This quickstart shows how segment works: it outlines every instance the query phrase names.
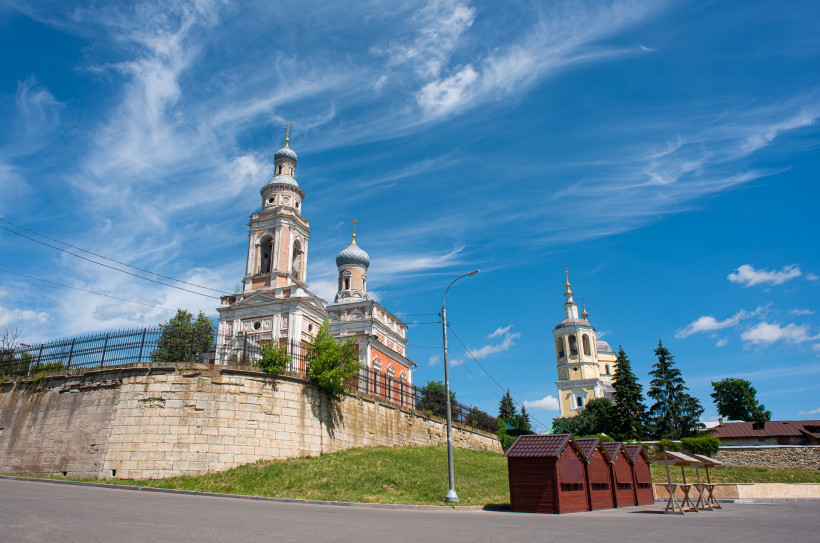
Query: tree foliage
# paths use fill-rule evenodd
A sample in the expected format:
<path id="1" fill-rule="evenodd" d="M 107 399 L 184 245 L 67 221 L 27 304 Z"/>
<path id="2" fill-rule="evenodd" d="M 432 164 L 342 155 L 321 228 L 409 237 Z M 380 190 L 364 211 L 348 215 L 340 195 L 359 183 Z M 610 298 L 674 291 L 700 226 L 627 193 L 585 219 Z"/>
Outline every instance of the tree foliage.
<path id="1" fill-rule="evenodd" d="M 553 433 L 568 433 L 576 436 L 600 434 L 611 435 L 616 427 L 616 414 L 612 402 L 607 398 L 598 398 L 589 401 L 584 409 L 573 417 L 556 418 L 553 422 Z"/>
<path id="2" fill-rule="evenodd" d="M 614 416 L 613 435 L 620 440 L 639 440 L 644 438 L 646 431 L 646 407 L 643 402 L 642 388 L 631 368 L 631 364 L 623 348 L 619 346 L 616 369 L 613 378 Z"/>
<path id="3" fill-rule="evenodd" d="M 429 380 L 420 391 L 420 398 L 416 406 L 419 411 L 430 411 L 437 416 L 446 417 L 446 388 L 443 380 Z M 456 403 L 456 392 L 450 389 L 450 397 L 451 405 Z"/>
<path id="4" fill-rule="evenodd" d="M 526 411 L 525 407 L 522 404 L 520 412 L 515 414 L 513 420 L 509 422 L 519 430 L 525 432 L 531 432 L 531 424 L 530 415 Z"/>
<path id="5" fill-rule="evenodd" d="M 756 390 L 749 381 L 738 378 L 726 378 L 716 382 L 711 382 L 714 391 L 711 395 L 720 416 L 731 420 L 760 422 L 771 420 L 772 413 L 765 409 L 764 405 L 758 403 L 756 396 Z"/>
<path id="6" fill-rule="evenodd" d="M 177 314 L 166 323 L 160 325 L 161 333 L 157 341 L 157 346 L 150 355 L 151 361 L 164 363 L 173 362 L 195 362 L 198 355 L 212 350 L 214 345 L 215 325 L 203 312 L 199 312 L 197 319 L 193 321 L 193 315 L 187 311 L 178 308 Z"/>
<path id="7" fill-rule="evenodd" d="M 504 419 L 500 417 L 497 420 L 497 436 L 501 445 L 503 450 L 505 451 L 514 443 L 517 438 L 516 436 L 511 436 L 507 433 Z"/>
<path id="8" fill-rule="evenodd" d="M 513 400 L 510 393 L 508 388 L 506 392 L 502 397 L 499 404 L 499 408 L 498 417 L 503 419 L 508 422 L 512 424 L 512 419 L 516 416 L 516 412 Z"/>
<path id="9" fill-rule="evenodd" d="M 703 409 L 698 399 L 688 394 L 685 382 L 680 371 L 674 364 L 674 358 L 659 339 L 658 346 L 654 352 L 658 359 L 650 373 L 652 377 L 647 395 L 656 402 L 650 407 L 648 416 L 650 434 L 657 439 L 669 438 L 676 439 L 697 435 L 698 431 L 704 428 L 699 421 Z"/>
<path id="10" fill-rule="evenodd" d="M 321 389 L 325 391 L 332 400 L 339 401 L 351 390 L 359 371 L 358 350 L 356 343 L 352 338 L 344 343 L 340 343 L 330 334 L 327 320 L 325 320 L 311 343 L 308 344 L 306 353 L 307 371 L 308 379 Z"/>
<path id="11" fill-rule="evenodd" d="M 274 374 L 283 374 L 292 357 L 287 354 L 287 346 L 275 344 L 271 341 L 262 344 L 261 349 L 261 357 L 257 364 L 261 368 L 267 373 Z"/>

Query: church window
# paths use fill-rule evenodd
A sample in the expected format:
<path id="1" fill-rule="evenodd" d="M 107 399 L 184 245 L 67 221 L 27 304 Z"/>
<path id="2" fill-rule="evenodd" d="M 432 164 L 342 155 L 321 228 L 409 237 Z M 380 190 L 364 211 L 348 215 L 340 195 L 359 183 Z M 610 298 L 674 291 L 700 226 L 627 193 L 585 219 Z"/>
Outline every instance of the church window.
<path id="1" fill-rule="evenodd" d="M 591 355 L 591 351 L 590 347 L 589 336 L 585 334 L 582 337 L 584 355 L 588 356 Z"/>
<path id="2" fill-rule="evenodd" d="M 577 343 L 577 338 L 573 335 L 568 337 L 569 347 L 569 354 L 572 355 L 576 355 L 578 354 Z"/>
<path id="3" fill-rule="evenodd" d="M 559 359 L 564 357 L 565 355 L 563 338 L 559 337 L 560 338 L 556 338 L 556 347 L 557 355 Z"/>
<path id="4" fill-rule="evenodd" d="M 606 363 L 605 368 L 606 375 L 610 375 L 610 365 Z"/>
<path id="5" fill-rule="evenodd" d="M 394 383 L 393 385 L 394 377 L 394 371 L 392 366 L 388 367 L 387 380 L 387 384 L 386 386 L 388 399 L 393 400 L 393 391 Z"/>
<path id="6" fill-rule="evenodd" d="M 578 408 L 582 408 L 584 405 L 584 398 L 581 396 L 577 396 L 576 398 L 577 402 L 577 406 Z"/>
<path id="7" fill-rule="evenodd" d="M 350 279 L 349 277 L 345 277 L 344 280 L 344 290 L 349 290 L 350 288 Z"/>
<path id="8" fill-rule="evenodd" d="M 265 235 L 260 242 L 260 250 L 259 273 L 271 273 L 271 257 L 273 240 L 269 235 Z"/>
<path id="9" fill-rule="evenodd" d="M 373 362 L 373 395 L 379 395 L 379 380 L 381 373 L 381 366 L 378 357 Z"/>
<path id="10" fill-rule="evenodd" d="M 293 250 L 292 265 L 291 267 L 292 271 L 292 275 L 298 277 L 300 273 L 302 261 L 302 249 L 300 241 L 298 239 L 294 241 Z"/>
<path id="11" fill-rule="evenodd" d="M 300 207 L 300 203 L 298 200 L 295 204 L 295 207 L 298 209 Z"/>
<path id="12" fill-rule="evenodd" d="M 278 170 L 278 174 L 282 174 L 283 165 L 281 164 L 280 163 Z"/>
<path id="13" fill-rule="evenodd" d="M 275 198 L 271 197 L 267 199 L 268 203 L 269 204 L 273 204 L 275 200 Z"/>
<path id="14" fill-rule="evenodd" d="M 260 330 L 262 325 L 260 321 L 255 321 L 253 324 L 253 329 L 257 331 Z"/>

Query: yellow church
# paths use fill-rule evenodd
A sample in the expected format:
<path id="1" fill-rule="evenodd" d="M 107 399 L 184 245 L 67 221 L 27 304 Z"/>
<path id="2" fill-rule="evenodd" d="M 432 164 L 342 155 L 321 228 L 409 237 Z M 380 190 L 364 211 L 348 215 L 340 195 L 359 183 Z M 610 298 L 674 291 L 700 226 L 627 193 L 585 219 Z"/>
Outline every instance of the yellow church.
<path id="1" fill-rule="evenodd" d="M 598 398 L 612 398 L 613 389 L 612 381 L 617 363 L 617 356 L 608 343 L 596 337 L 596 332 L 587 319 L 588 315 L 584 306 L 579 318 L 577 305 L 574 301 L 566 268 L 565 269 L 566 282 L 565 287 L 564 320 L 557 324 L 554 330 L 558 380 L 556 381 L 561 417 L 569 417 L 574 416 L 584 409 L 588 401 Z"/>

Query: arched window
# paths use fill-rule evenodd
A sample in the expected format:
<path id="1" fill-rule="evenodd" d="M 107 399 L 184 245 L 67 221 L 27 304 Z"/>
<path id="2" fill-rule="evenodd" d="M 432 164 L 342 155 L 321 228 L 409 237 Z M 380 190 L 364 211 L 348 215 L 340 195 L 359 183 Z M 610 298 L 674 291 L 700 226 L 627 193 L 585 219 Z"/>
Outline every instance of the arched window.
<path id="1" fill-rule="evenodd" d="M 556 348 L 557 356 L 559 359 L 564 357 L 565 355 L 564 344 L 563 339 L 562 337 L 558 337 L 557 339 L 556 337 Z"/>
<path id="2" fill-rule="evenodd" d="M 588 334 L 587 336 L 585 333 L 582 337 L 584 355 L 589 356 L 591 355 L 590 343 Z"/>
<path id="3" fill-rule="evenodd" d="M 569 353 L 572 357 L 572 355 L 576 355 L 578 354 L 577 343 L 577 339 L 574 335 L 570 335 L 568 337 L 569 349 Z"/>
<path id="4" fill-rule="evenodd" d="M 610 365 L 606 363 L 605 368 L 606 375 L 610 375 Z"/>
<path id="5" fill-rule="evenodd" d="M 272 240 L 271 236 L 266 234 L 260 239 L 259 250 L 259 273 L 271 273 L 271 260 L 273 240 Z"/>
<path id="6" fill-rule="evenodd" d="M 399 386 L 400 394 L 400 402 L 402 405 L 406 405 L 406 399 L 407 379 L 406 374 L 403 370 L 400 374 L 400 382 Z"/>
<path id="7" fill-rule="evenodd" d="M 577 406 L 578 408 L 582 408 L 584 405 L 584 397 L 582 396 L 576 396 Z"/>
<path id="8" fill-rule="evenodd" d="M 394 370 L 392 366 L 388 367 L 387 376 L 386 389 L 388 399 L 392 401 L 394 396 L 393 391 L 394 393 Z"/>
<path id="9" fill-rule="evenodd" d="M 282 174 L 283 166 L 281 163 L 278 168 L 278 170 L 277 174 Z"/>
<path id="10" fill-rule="evenodd" d="M 294 241 L 293 249 L 292 264 L 291 268 L 293 276 L 298 277 L 300 276 L 300 273 L 302 261 L 302 254 L 303 254 L 301 242 L 298 239 Z"/>
<path id="11" fill-rule="evenodd" d="M 380 361 L 377 356 L 373 363 L 373 394 L 378 396 L 380 392 L 379 382 L 381 375 L 381 366 Z"/>

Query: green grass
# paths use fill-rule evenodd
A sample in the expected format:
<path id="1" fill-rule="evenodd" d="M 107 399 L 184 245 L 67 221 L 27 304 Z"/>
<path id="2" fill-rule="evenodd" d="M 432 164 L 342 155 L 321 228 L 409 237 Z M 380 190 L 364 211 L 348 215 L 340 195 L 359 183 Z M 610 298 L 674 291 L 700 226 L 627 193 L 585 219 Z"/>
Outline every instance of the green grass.
<path id="1" fill-rule="evenodd" d="M 820 470 L 795 470 L 720 466 L 714 468 L 710 468 L 709 473 L 712 482 L 721 483 L 820 483 Z M 653 481 L 657 483 L 663 483 L 667 482 L 666 466 L 650 465 Z M 672 482 L 682 482 L 681 468 L 670 466 L 669 471 Z M 696 482 L 695 468 L 685 468 L 687 482 Z M 701 467 L 700 471 L 701 481 L 706 482 L 705 471 Z"/>
<path id="2" fill-rule="evenodd" d="M 333 501 L 441 505 L 448 488 L 446 447 L 402 447 L 353 449 L 321 456 L 259 462 L 212 474 L 149 480 L 105 479 L 108 483 L 224 493 Z M 509 495 L 506 458 L 496 453 L 455 448 L 454 452 L 455 480 L 460 505 L 509 504 Z M 713 482 L 820 482 L 820 470 L 770 470 L 750 468 L 719 467 L 709 470 Z M 654 482 L 666 482 L 665 467 L 652 465 L 652 474 Z M 674 480 L 680 481 L 680 468 L 669 468 Z M 687 468 L 687 481 L 695 481 L 694 469 Z"/>

